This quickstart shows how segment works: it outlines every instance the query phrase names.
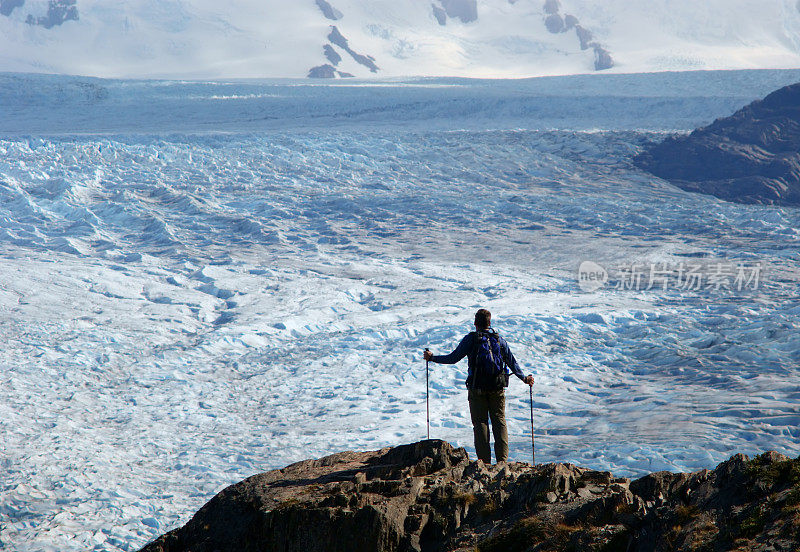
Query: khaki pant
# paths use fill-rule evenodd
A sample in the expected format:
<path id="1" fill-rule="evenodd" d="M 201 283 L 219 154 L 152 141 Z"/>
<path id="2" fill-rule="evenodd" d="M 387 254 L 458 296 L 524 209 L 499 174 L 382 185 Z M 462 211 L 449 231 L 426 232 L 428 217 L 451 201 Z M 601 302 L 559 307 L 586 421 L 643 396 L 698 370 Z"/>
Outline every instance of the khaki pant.
<path id="1" fill-rule="evenodd" d="M 495 442 L 495 455 L 497 462 L 508 461 L 508 440 L 505 413 L 505 399 L 504 388 L 496 391 L 469 390 L 468 397 L 473 428 L 476 454 L 480 460 L 487 464 L 491 464 L 491 453 L 489 439 L 489 419 L 490 419 Z"/>

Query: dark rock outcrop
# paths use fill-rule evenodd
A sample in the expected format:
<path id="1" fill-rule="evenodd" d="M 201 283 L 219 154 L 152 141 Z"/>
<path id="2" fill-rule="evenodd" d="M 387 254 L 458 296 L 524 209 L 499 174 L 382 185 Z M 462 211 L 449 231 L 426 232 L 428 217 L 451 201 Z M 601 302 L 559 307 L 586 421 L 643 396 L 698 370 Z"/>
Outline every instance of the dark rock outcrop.
<path id="1" fill-rule="evenodd" d="M 326 18 L 335 21 L 341 19 L 343 16 L 342 12 L 333 7 L 327 0 L 316 0 L 316 4 L 320 10 Z"/>
<path id="2" fill-rule="evenodd" d="M 464 24 L 477 21 L 478 17 L 477 6 L 477 0 L 438 0 L 446 16 L 450 18 L 459 18 Z M 440 24 L 443 24 L 440 19 Z"/>
<path id="3" fill-rule="evenodd" d="M 323 47 L 323 51 L 325 56 L 332 65 L 337 66 L 341 62 L 342 58 L 330 44 L 325 44 Z"/>
<path id="4" fill-rule="evenodd" d="M 447 22 L 447 15 L 445 10 L 441 7 L 436 5 L 432 5 L 432 10 L 433 14 L 440 26 L 445 26 Z"/>
<path id="5" fill-rule="evenodd" d="M 336 78 L 336 71 L 335 67 L 329 64 L 323 64 L 325 65 L 316 66 L 310 69 L 308 74 L 308 78 Z"/>
<path id="6" fill-rule="evenodd" d="M 23 6 L 25 0 L 0 0 L 0 15 L 8 16 L 12 13 L 14 9 Z"/>
<path id="7" fill-rule="evenodd" d="M 517 462 L 488 467 L 481 462 L 470 462 L 464 449 L 456 449 L 442 441 L 431 440 L 373 452 L 346 452 L 257 475 L 221 491 L 184 526 L 164 535 L 145 547 L 142 552 L 280 551 L 285 552 L 515 551 L 519 552 L 568 551 L 647 552 L 705 550 L 800 550 L 800 462 L 771 452 L 751 460 L 739 454 L 715 469 L 692 474 L 655 473 L 634 481 L 566 464 L 530 465 Z"/>
<path id="8" fill-rule="evenodd" d="M 604 48 L 596 44 L 594 46 L 593 44 L 595 56 L 595 70 L 600 71 L 613 68 L 614 67 L 614 63 L 610 53 Z"/>
<path id="9" fill-rule="evenodd" d="M 547 16 L 545 20 L 545 25 L 548 31 L 553 34 L 556 34 L 564 32 L 567 30 L 566 24 L 564 20 L 560 15 L 556 13 Z"/>
<path id="10" fill-rule="evenodd" d="M 28 24 L 40 26 L 49 29 L 63 24 L 68 21 L 77 21 L 79 17 L 77 5 L 77 0 L 49 0 L 48 9 L 46 15 L 37 17 L 29 15 L 26 21 Z"/>
<path id="11" fill-rule="evenodd" d="M 593 49 L 595 56 L 594 65 L 595 71 L 603 71 L 614 67 L 614 61 L 609 51 L 599 43 L 593 40 L 593 34 L 588 30 L 580 25 L 578 18 L 573 15 L 567 15 L 563 16 L 559 13 L 561 6 L 559 0 L 546 0 L 543 9 L 546 15 L 545 20 L 545 26 L 548 31 L 553 34 L 564 33 L 574 29 L 577 37 L 579 41 L 581 50 Z"/>
<path id="12" fill-rule="evenodd" d="M 348 40 L 344 37 L 336 26 L 331 26 L 331 30 L 327 38 L 333 44 L 339 47 L 346 52 L 358 63 L 369 69 L 371 72 L 376 73 L 379 69 L 372 56 L 360 54 L 354 51 L 350 46 Z"/>
<path id="13" fill-rule="evenodd" d="M 549 15 L 554 15 L 558 14 L 561 8 L 561 4 L 560 4 L 559 0 L 545 0 L 544 6 L 543 8 L 545 13 Z"/>
<path id="14" fill-rule="evenodd" d="M 671 137 L 641 153 L 634 159 L 637 165 L 685 190 L 713 195 L 723 199 L 737 202 L 790 205 L 800 205 L 800 82 L 781 89 L 743 108 L 730 117 L 719 119 L 710 125 L 696 130 L 685 136 Z"/>
<path id="15" fill-rule="evenodd" d="M 579 40 L 581 49 L 585 50 L 589 48 L 592 42 L 593 36 L 591 32 L 578 24 L 576 24 L 575 28 L 577 36 Z"/>

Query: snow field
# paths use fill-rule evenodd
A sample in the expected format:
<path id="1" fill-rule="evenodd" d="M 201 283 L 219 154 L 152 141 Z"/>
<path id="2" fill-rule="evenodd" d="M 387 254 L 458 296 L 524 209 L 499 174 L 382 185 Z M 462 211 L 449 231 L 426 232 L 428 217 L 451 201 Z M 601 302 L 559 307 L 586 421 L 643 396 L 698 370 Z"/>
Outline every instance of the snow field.
<path id="1" fill-rule="evenodd" d="M 443 27 L 437 20 L 432 7 L 442 3 L 423 0 L 339 0 L 330 4 L 344 16 L 334 21 L 326 18 L 313 1 L 197 0 L 171 0 L 77 1 L 78 19 L 48 29 L 26 23 L 28 16 L 39 17 L 48 13 L 48 1 L 26 0 L 25 5 L 0 16 L 0 70 L 122 78 L 215 78 L 305 77 L 311 68 L 327 62 L 322 52 L 332 25 L 336 26 L 354 51 L 373 58 L 380 70 L 376 76 L 339 47 L 343 60 L 338 69 L 363 77 L 453 76 L 477 78 L 502 78 L 589 73 L 595 71 L 593 48 L 582 49 L 575 31 L 552 34 L 547 29 L 543 1 L 482 0 L 476 3 L 477 20 L 465 22 L 451 16 Z M 563 0 L 560 14 L 573 16 L 614 59 L 613 71 L 622 73 L 682 70 L 717 70 L 797 67 L 800 60 L 800 13 L 795 0 L 706 0 L 701 4 L 687 0 L 655 0 L 633 3 L 628 0 Z"/>

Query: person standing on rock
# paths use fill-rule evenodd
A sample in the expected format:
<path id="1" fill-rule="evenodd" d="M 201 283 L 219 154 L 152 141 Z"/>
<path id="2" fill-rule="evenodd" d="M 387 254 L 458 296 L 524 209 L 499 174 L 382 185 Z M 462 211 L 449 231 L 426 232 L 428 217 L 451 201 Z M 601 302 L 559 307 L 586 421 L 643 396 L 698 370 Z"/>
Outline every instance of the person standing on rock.
<path id="1" fill-rule="evenodd" d="M 533 386 L 533 376 L 524 376 L 506 341 L 491 327 L 491 313 L 486 309 L 481 309 L 476 312 L 474 322 L 476 331 L 467 334 L 452 353 L 445 355 L 435 355 L 426 349 L 423 356 L 425 360 L 440 364 L 455 364 L 466 356 L 468 360 L 468 376 L 466 382 L 471 418 L 473 426 L 475 447 L 478 458 L 487 464 L 491 464 L 491 454 L 489 438 L 489 418 L 495 442 L 495 457 L 498 462 L 505 462 L 508 458 L 508 440 L 505 413 L 505 389 L 509 381 L 509 370 L 526 384 Z"/>

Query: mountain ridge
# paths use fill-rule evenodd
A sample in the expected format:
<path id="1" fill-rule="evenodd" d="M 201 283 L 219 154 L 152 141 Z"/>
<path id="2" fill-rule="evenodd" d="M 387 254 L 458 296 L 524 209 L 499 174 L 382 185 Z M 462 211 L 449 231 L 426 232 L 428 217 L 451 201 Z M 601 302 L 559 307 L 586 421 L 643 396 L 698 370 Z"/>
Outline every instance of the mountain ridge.
<path id="1" fill-rule="evenodd" d="M 56 73 L 113 78 L 204 78 L 456 76 L 486 78 L 509 78 L 586 73 L 598 71 L 635 72 L 698 69 L 786 68 L 800 66 L 800 8 L 789 0 L 764 6 L 753 0 L 711 0 L 700 8 L 687 1 L 677 3 L 657 0 L 646 7 L 615 0 L 599 5 L 588 0 L 354 0 L 303 0 L 291 4 L 272 1 L 165 0 L 156 4 L 143 0 L 127 0 L 111 4 L 74 0 L 0 0 L 0 33 L 8 39 L 0 44 L 0 71 Z"/>
<path id="2" fill-rule="evenodd" d="M 756 203 L 800 206 L 800 149 L 800 82 L 782 88 L 744 107 L 728 117 L 721 118 L 686 135 L 673 136 L 644 150 L 634 159 L 637 165 L 687 191 L 709 194 L 726 200 L 743 203 Z"/>

